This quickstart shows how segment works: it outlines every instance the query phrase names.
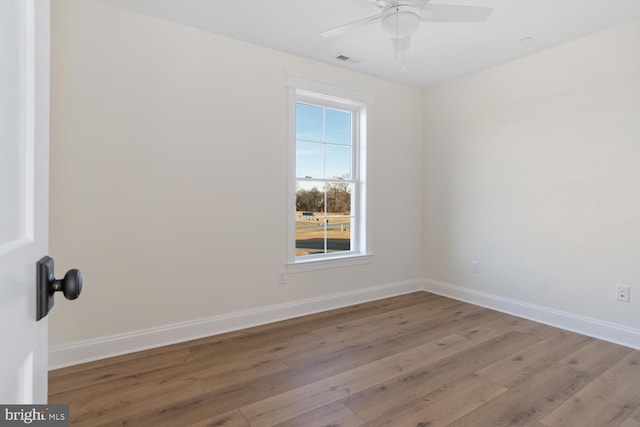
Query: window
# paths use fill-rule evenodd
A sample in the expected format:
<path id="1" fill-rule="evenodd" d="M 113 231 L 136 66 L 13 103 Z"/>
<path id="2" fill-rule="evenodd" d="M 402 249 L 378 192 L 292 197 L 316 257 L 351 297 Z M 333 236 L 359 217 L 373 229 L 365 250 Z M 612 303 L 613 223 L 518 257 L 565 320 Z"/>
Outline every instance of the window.
<path id="1" fill-rule="evenodd" d="M 293 79 L 297 84 L 292 88 L 291 105 L 291 145 L 289 214 L 290 218 L 289 267 L 303 265 L 307 268 L 311 265 L 315 268 L 365 261 L 370 252 L 370 241 L 367 230 L 367 222 L 366 168 L 367 164 L 366 147 L 368 105 L 356 92 L 356 99 L 335 95 L 340 92 L 354 92 L 351 88 L 346 89 L 313 81 L 311 85 L 305 80 L 289 77 L 290 86 Z M 305 88 L 313 85 L 310 91 Z"/>

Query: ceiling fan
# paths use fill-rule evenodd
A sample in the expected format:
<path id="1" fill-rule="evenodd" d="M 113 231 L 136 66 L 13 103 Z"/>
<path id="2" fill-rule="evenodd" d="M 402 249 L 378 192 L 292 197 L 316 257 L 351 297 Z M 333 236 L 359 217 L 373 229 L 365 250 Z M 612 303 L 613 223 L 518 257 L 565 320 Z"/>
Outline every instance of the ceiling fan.
<path id="1" fill-rule="evenodd" d="M 379 22 L 383 31 L 390 34 L 396 56 L 409 49 L 411 37 L 418 29 L 421 22 L 458 23 L 482 22 L 486 21 L 493 11 L 493 8 L 487 7 L 440 4 L 431 4 L 429 0 L 373 0 L 369 1 L 381 9 L 380 13 L 324 31 L 320 35 L 327 38 L 342 36 Z"/>

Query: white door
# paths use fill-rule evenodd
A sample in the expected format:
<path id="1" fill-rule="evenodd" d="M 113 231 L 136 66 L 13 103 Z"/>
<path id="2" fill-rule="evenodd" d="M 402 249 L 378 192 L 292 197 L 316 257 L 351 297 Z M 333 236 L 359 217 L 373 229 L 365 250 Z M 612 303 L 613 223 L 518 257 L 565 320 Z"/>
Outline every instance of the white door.
<path id="1" fill-rule="evenodd" d="M 50 7 L 49 0 L 0 0 L 0 404 L 45 404 L 47 400 L 47 361 L 48 317 L 36 322 L 36 301 L 35 266 L 37 261 L 47 253 L 48 243 L 48 149 L 49 127 L 49 49 Z"/>

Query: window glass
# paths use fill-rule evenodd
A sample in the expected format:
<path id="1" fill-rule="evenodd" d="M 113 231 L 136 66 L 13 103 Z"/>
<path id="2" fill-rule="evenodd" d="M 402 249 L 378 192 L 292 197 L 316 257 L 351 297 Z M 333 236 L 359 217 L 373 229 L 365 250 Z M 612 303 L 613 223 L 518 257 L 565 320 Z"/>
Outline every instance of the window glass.
<path id="1" fill-rule="evenodd" d="M 325 147 L 325 178 L 330 179 L 351 179 L 351 174 L 352 161 L 351 154 L 351 146 L 332 145 L 326 144 Z"/>
<path id="2" fill-rule="evenodd" d="M 326 112 L 326 142 L 344 145 L 351 145 L 351 112 L 329 109 Z"/>
<path id="3" fill-rule="evenodd" d="M 323 109 L 324 108 L 302 103 L 296 103 L 296 140 L 301 140 L 321 142 L 323 141 Z"/>
<path id="4" fill-rule="evenodd" d="M 296 143 L 296 176 L 304 178 L 323 178 L 324 174 L 323 170 L 324 166 L 323 154 L 324 148 L 324 144 L 314 142 L 310 142 L 298 140 Z"/>

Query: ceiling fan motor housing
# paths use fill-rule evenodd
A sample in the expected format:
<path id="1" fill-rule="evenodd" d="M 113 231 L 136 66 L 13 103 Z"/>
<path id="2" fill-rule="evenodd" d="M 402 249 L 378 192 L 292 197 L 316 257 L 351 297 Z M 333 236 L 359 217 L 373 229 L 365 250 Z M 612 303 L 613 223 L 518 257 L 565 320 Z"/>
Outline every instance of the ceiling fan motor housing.
<path id="1" fill-rule="evenodd" d="M 381 16 L 381 27 L 394 38 L 402 38 L 411 36 L 419 27 L 421 20 L 421 10 L 415 4 L 406 2 L 386 6 L 383 10 Z"/>

